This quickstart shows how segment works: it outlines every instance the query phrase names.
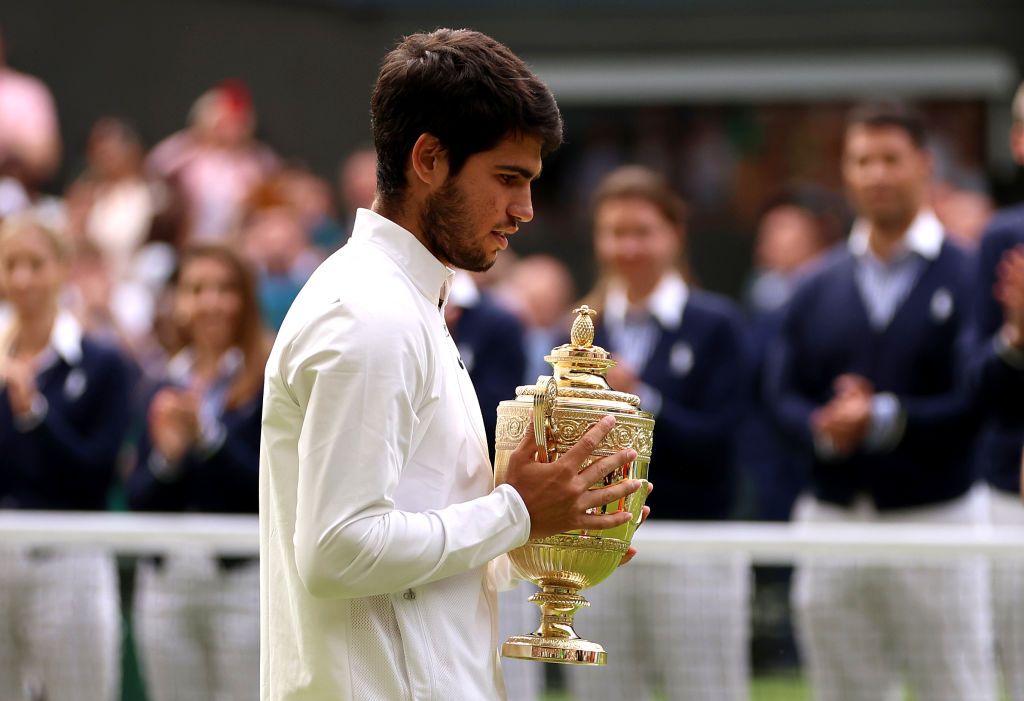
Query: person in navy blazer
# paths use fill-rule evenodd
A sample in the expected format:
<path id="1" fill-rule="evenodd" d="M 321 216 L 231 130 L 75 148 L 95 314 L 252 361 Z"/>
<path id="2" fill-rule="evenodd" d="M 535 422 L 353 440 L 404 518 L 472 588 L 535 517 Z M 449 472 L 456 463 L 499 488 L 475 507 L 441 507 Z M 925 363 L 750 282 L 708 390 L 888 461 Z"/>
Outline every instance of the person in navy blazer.
<path id="1" fill-rule="evenodd" d="M 983 233 L 978 257 L 974 293 L 974 339 L 976 343 L 972 373 L 985 413 L 985 422 L 979 435 L 976 454 L 979 472 L 990 486 L 991 521 L 1000 525 L 1024 526 L 1024 507 L 1021 503 L 1021 462 L 1024 449 L 1024 203 L 998 211 Z M 1000 562 L 993 565 L 993 598 L 996 644 L 1000 668 L 1010 699 L 1024 701 L 1024 622 L 1019 615 L 1024 608 L 1024 567 L 1015 562 Z M 1020 165 L 1024 165 L 1024 87 L 1022 83 L 1013 102 L 1010 141 L 1013 158 Z"/>
<path id="2" fill-rule="evenodd" d="M 0 508 L 92 511 L 105 510 L 129 420 L 130 370 L 121 353 L 83 334 L 81 324 L 60 305 L 60 295 L 68 274 L 71 247 L 63 234 L 29 213 L 6 219 L 0 227 L 0 284 L 10 306 L 10 317 L 0 323 Z M 112 553 L 90 548 L 21 548 L 4 546 L 0 554 L 0 697 L 22 698 L 24 684 L 40 685 L 47 699 L 85 698 L 112 701 L 119 691 L 120 615 L 116 568 Z"/>
<path id="3" fill-rule="evenodd" d="M 493 462 L 495 448 L 494 444 L 497 415 L 496 408 L 501 401 L 515 398 L 516 387 L 521 384 L 526 365 L 523 325 L 516 316 L 502 307 L 486 292 L 479 289 L 468 272 L 460 271 L 456 274 L 445 312 L 446 322 L 460 354 L 460 358 L 470 375 L 482 412 L 489 451 Z"/>
<path id="4" fill-rule="evenodd" d="M 607 374 L 613 389 L 638 394 L 642 407 L 656 416 L 650 478 L 656 487 L 648 500 L 658 519 L 716 520 L 729 518 L 735 508 L 737 480 L 733 451 L 734 433 L 749 403 L 749 363 L 740 311 L 725 298 L 693 288 L 684 278 L 685 205 L 661 176 L 643 167 L 630 166 L 611 172 L 596 190 L 593 209 L 595 250 L 603 276 L 586 302 L 598 310 L 596 342 L 611 351 L 618 365 Z M 619 572 L 587 595 L 601 615 L 588 619 L 588 636 L 602 641 L 608 649 L 608 666 L 601 670 L 570 670 L 570 685 L 577 699 L 634 698 L 662 678 L 669 699 L 747 699 L 749 566 L 743 559 L 728 559 L 692 558 L 672 563 L 638 563 Z"/>
<path id="5" fill-rule="evenodd" d="M 130 506 L 142 511 L 253 514 L 258 513 L 258 472 L 263 373 L 267 352 L 252 272 L 233 250 L 221 245 L 208 244 L 189 249 L 181 260 L 174 288 L 174 313 L 184 346 L 170 359 L 165 377 L 148 401 L 146 429 L 139 445 L 137 464 L 128 481 Z M 250 699 L 258 697 L 258 560 L 202 552 L 146 558 L 139 566 L 135 607 L 136 634 L 150 698 L 156 701 L 192 698 Z"/>
<path id="6" fill-rule="evenodd" d="M 849 114 L 844 143 L 843 176 L 858 216 L 847 246 L 839 248 L 796 290 L 765 368 L 768 398 L 782 429 L 813 459 L 808 496 L 797 506 L 796 519 L 803 522 L 980 523 L 987 518 L 983 491 L 975 490 L 971 458 L 977 411 L 967 374 L 969 305 L 972 271 L 969 256 L 949 240 L 935 215 L 925 206 L 931 169 L 922 118 L 903 105 L 882 103 L 860 105 Z M 898 566 L 815 560 L 798 567 L 793 597 L 804 660 L 817 698 L 888 698 L 899 691 L 905 677 L 920 699 L 994 699 L 994 681 L 988 573 L 981 561 L 932 564 L 901 562 Z"/>

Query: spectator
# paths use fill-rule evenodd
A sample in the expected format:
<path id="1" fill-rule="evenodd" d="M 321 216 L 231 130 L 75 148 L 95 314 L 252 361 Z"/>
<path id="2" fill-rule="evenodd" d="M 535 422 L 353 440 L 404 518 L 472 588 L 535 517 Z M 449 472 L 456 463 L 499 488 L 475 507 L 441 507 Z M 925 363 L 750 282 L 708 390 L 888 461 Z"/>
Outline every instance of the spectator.
<path id="1" fill-rule="evenodd" d="M 167 138 L 157 145 L 149 156 L 147 165 L 151 173 L 180 188 L 188 211 L 186 242 L 226 238 L 235 231 L 243 216 L 245 203 L 250 194 L 261 182 L 278 168 L 278 159 L 269 148 L 254 139 L 255 114 L 249 89 L 239 81 L 229 80 L 206 92 L 194 104 L 190 113 L 188 128 Z"/>
<path id="2" fill-rule="evenodd" d="M 983 399 L 982 404 L 990 410 L 979 436 L 978 447 L 979 471 L 990 486 L 991 519 L 999 525 L 1024 525 L 1024 509 L 1020 502 L 1021 485 L 1020 472 L 1021 447 L 1024 442 L 1024 264 L 1024 202 L 998 212 L 985 231 L 980 244 L 974 296 L 975 335 L 978 345 L 973 357 Z M 1009 698 L 1013 701 L 1024 701 L 1024 567 L 1011 563 L 997 563 L 993 568 L 993 602 L 997 653 Z M 1022 83 L 1013 102 L 1010 142 L 1013 159 L 1024 166 L 1024 87 Z"/>
<path id="3" fill-rule="evenodd" d="M 1 508 L 88 511 L 105 510 L 129 416 L 129 374 L 120 354 L 85 335 L 75 318 L 59 306 L 60 290 L 66 278 L 70 247 L 62 233 L 46 227 L 27 213 L 6 219 L 0 227 L 0 283 L 13 311 L 0 332 L 0 502 Z M 0 551 L 0 620 L 0 699 L 19 699 L 27 686 L 40 687 L 41 697 L 53 700 L 89 699 L 112 701 L 118 697 L 121 634 L 115 562 L 111 554 L 95 548 L 5 548 Z"/>
<path id="4" fill-rule="evenodd" d="M 306 281 L 323 259 L 321 252 L 312 247 L 308 233 L 299 214 L 285 203 L 273 204 L 268 200 L 268 205 L 257 209 L 248 216 L 242 231 L 242 245 L 246 257 L 258 272 L 258 295 L 263 322 L 270 329 L 276 331 L 280 326 L 290 306 Z"/>
<path id="5" fill-rule="evenodd" d="M 656 414 L 651 473 L 657 488 L 650 496 L 652 511 L 664 519 L 703 520 L 728 518 L 734 506 L 736 479 L 731 436 L 747 402 L 747 365 L 740 312 L 722 297 L 690 287 L 681 273 L 685 247 L 685 205 L 662 178 L 647 169 L 633 166 L 614 170 L 597 188 L 593 213 L 594 244 L 602 276 L 586 301 L 599 311 L 596 342 L 612 351 L 618 365 L 607 374 L 612 388 L 640 395 L 643 408 Z M 668 699 L 715 699 L 733 701 L 747 698 L 747 661 L 749 568 L 742 559 L 728 557 L 659 563 L 636 562 L 587 594 L 599 615 L 588 619 L 592 637 L 606 645 L 609 663 L 605 670 L 572 670 L 569 679 L 577 699 L 633 699 L 662 679 Z"/>
<path id="6" fill-rule="evenodd" d="M 183 257 L 175 288 L 176 317 L 186 344 L 170 361 L 166 377 L 147 404 L 148 425 L 139 447 L 138 463 L 129 480 L 129 497 L 132 508 L 146 511 L 256 514 L 258 510 L 258 464 L 263 370 L 267 351 L 258 312 L 253 277 L 239 257 L 228 248 L 209 243 L 192 249 Z M 210 699 L 249 701 L 258 697 L 259 661 L 259 571 L 257 559 L 190 553 L 163 556 L 139 563 L 135 615 L 143 669 L 152 701 Z"/>
<path id="7" fill-rule="evenodd" d="M 279 178 L 283 196 L 299 217 L 311 243 L 326 256 L 333 252 L 347 240 L 347 234 L 337 219 L 332 200 L 330 184 L 307 170 L 293 167 L 282 172 Z"/>
<path id="8" fill-rule="evenodd" d="M 847 225 L 845 209 L 838 197 L 820 188 L 807 184 L 795 184 L 785 188 L 766 203 L 759 219 L 755 249 L 755 271 L 746 293 L 746 304 L 749 316 L 750 346 L 754 363 L 755 393 L 758 401 L 744 423 L 737 441 L 738 461 L 752 481 L 755 503 L 754 518 L 775 521 L 788 521 L 792 507 L 804 486 L 809 466 L 801 453 L 792 449 L 776 429 L 760 391 L 761 368 L 768 348 L 778 331 L 784 308 L 798 282 L 832 245 L 839 241 Z"/>
<path id="9" fill-rule="evenodd" d="M 342 219 L 351 226 L 357 209 L 371 209 L 375 197 L 377 158 L 373 148 L 368 146 L 355 150 L 345 158 L 338 170 L 338 192 L 342 206 Z"/>
<path id="10" fill-rule="evenodd" d="M 802 282 L 789 304 L 777 342 L 767 362 L 768 397 L 781 426 L 812 460 L 808 498 L 797 507 L 795 519 L 805 523 L 978 523 L 986 518 L 983 494 L 972 488 L 974 477 L 970 462 L 974 424 L 961 346 L 969 314 L 960 306 L 970 289 L 969 257 L 948 238 L 927 203 L 930 168 L 922 119 L 898 103 L 861 105 L 849 114 L 844 145 L 843 176 L 858 217 L 846 247 L 841 248 Z M 995 699 L 988 576 L 983 562 L 972 559 L 951 563 L 864 566 L 852 560 L 812 560 L 798 567 L 794 592 L 799 639 L 816 698 L 898 699 L 905 675 L 918 699 Z"/>
<path id="11" fill-rule="evenodd" d="M 30 192 L 53 175 L 59 165 L 61 148 L 56 109 L 52 95 L 43 82 L 34 77 L 17 71 L 7 65 L 5 38 L 0 27 L 0 184 L 9 178 L 20 183 Z"/>
<path id="12" fill-rule="evenodd" d="M 551 366 L 543 360 L 554 347 L 567 341 L 572 320 L 569 313 L 575 292 L 571 275 L 565 264 L 551 256 L 536 254 L 516 261 L 506 280 L 501 283 L 495 293 L 499 302 L 512 311 L 520 318 L 525 328 L 526 371 L 522 381 L 526 384 L 536 384 L 538 376 L 551 374 Z"/>

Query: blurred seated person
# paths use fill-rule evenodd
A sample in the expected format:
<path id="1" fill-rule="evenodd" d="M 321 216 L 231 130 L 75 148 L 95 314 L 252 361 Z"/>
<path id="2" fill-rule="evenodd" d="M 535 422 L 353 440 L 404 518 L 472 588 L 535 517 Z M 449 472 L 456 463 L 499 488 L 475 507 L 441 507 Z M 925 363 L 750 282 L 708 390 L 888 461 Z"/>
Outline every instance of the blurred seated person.
<path id="1" fill-rule="evenodd" d="M 252 273 L 235 253 L 222 245 L 206 244 L 190 249 L 183 257 L 174 289 L 175 315 L 184 344 L 168 365 L 166 376 L 147 404 L 147 426 L 139 446 L 137 464 L 129 480 L 129 502 L 136 511 L 254 514 L 258 512 L 258 468 L 263 372 L 268 350 L 259 315 Z M 258 558 L 224 557 L 216 553 L 198 552 L 149 558 L 139 563 L 135 607 L 136 636 L 150 700 L 156 701 L 214 699 L 225 701 L 250 701 L 258 696 L 259 666 Z"/>
<path id="2" fill-rule="evenodd" d="M 694 288 L 685 278 L 686 205 L 662 177 L 645 167 L 627 166 L 612 171 L 597 187 L 592 211 L 594 246 L 601 274 L 595 289 L 583 300 L 598 310 L 596 343 L 610 351 L 617 364 L 606 375 L 613 389 L 639 395 L 642 408 L 656 416 L 650 477 L 657 486 L 648 501 L 660 519 L 701 521 L 729 519 L 734 510 L 738 483 L 733 454 L 733 434 L 747 406 L 749 364 L 740 311 L 724 297 Z M 664 563 L 637 561 L 586 594 L 599 616 L 587 617 L 588 635 L 607 647 L 608 666 L 598 670 L 569 670 L 570 686 L 576 698 L 592 700 L 649 697 L 660 680 L 667 699 L 739 701 L 748 695 L 749 565 L 741 557 L 695 557 Z"/>
<path id="3" fill-rule="evenodd" d="M 103 511 L 115 477 L 117 461 L 129 420 L 129 374 L 121 354 L 84 333 L 76 318 L 61 307 L 60 294 L 67 276 L 70 247 L 62 232 L 48 228 L 28 213 L 6 219 L 0 226 L 0 286 L 9 306 L 0 335 L 0 509 Z M 110 701 L 119 698 L 121 633 L 117 576 L 113 554 L 91 547 L 52 547 L 24 548 L 4 544 L 0 554 L 0 700 L 27 699 L 24 689 L 33 688 L 49 701 L 97 700 Z"/>
<path id="4" fill-rule="evenodd" d="M 61 145 L 56 108 L 52 95 L 44 83 L 37 78 L 13 69 L 7 63 L 5 38 L 0 27 L 0 179 L 8 177 L 21 182 L 29 191 L 33 191 L 55 173 L 60 161 Z"/>
<path id="5" fill-rule="evenodd" d="M 372 146 L 363 146 L 353 151 L 343 160 L 338 169 L 337 183 L 339 200 L 341 204 L 341 218 L 350 228 L 358 208 L 371 209 L 376 192 L 376 176 L 377 160 L 376 153 Z"/>
<path id="6" fill-rule="evenodd" d="M 290 306 L 310 275 L 323 260 L 323 253 L 312 246 L 309 233 L 297 211 L 286 203 L 268 200 L 265 206 L 259 206 L 248 215 L 242 229 L 242 249 L 246 258 L 256 269 L 258 277 L 257 292 L 263 321 L 267 328 L 275 331 L 279 329 Z"/>
<path id="7" fill-rule="evenodd" d="M 572 320 L 570 312 L 575 293 L 572 277 L 566 265 L 556 258 L 541 254 L 534 254 L 516 261 L 506 279 L 497 286 L 495 297 L 504 306 L 516 314 L 525 327 L 526 371 L 523 380 L 523 384 L 534 384 L 540 375 L 551 375 L 552 367 L 543 359 L 555 347 L 567 342 Z"/>
<path id="8" fill-rule="evenodd" d="M 188 128 L 169 136 L 156 146 L 148 157 L 147 166 L 150 172 L 179 188 L 184 198 L 187 210 L 186 242 L 226 238 L 241 222 L 247 196 L 266 178 L 278 169 L 278 159 L 268 147 L 255 140 L 254 135 L 256 119 L 250 92 L 242 82 L 229 80 L 204 93 L 191 108 Z"/>
<path id="9" fill-rule="evenodd" d="M 333 252 L 347 240 L 347 233 L 337 218 L 333 202 L 330 184 L 307 169 L 295 167 L 290 167 L 279 174 L 278 178 L 283 198 L 297 214 L 308 236 L 310 243 L 317 248 L 326 256 Z"/>

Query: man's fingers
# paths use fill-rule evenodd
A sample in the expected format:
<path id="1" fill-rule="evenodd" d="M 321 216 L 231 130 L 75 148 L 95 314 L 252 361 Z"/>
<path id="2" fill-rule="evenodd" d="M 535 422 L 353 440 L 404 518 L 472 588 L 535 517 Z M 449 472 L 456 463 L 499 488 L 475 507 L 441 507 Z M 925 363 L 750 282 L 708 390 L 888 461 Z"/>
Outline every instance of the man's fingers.
<path id="1" fill-rule="evenodd" d="M 579 477 L 584 483 L 588 487 L 603 480 L 604 477 L 610 473 L 635 459 L 637 455 L 636 451 L 632 449 L 625 449 L 614 454 L 597 460 L 579 473 Z"/>
<path id="2" fill-rule="evenodd" d="M 622 480 L 616 484 L 598 489 L 588 490 L 581 499 L 580 503 L 586 509 L 591 509 L 614 503 L 639 490 L 643 483 L 641 480 Z"/>
<path id="3" fill-rule="evenodd" d="M 578 466 L 588 457 L 601 442 L 615 424 L 615 418 L 609 415 L 604 417 L 582 436 L 576 444 L 565 453 L 562 459 Z"/>
<path id="4" fill-rule="evenodd" d="M 633 559 L 637 552 L 636 548 L 630 546 L 620 561 L 619 566 L 625 565 Z"/>
<path id="5" fill-rule="evenodd" d="M 617 513 L 592 515 L 588 514 L 581 517 L 578 529 L 592 531 L 615 528 L 626 523 L 632 518 L 632 514 L 628 511 L 615 512 Z"/>

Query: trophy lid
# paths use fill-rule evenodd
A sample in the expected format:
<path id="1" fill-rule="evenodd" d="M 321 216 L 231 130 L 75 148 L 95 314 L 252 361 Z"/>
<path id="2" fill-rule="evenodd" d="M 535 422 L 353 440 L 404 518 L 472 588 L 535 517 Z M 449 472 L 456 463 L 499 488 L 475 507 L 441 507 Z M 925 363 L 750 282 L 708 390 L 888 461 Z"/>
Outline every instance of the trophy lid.
<path id="1" fill-rule="evenodd" d="M 572 311 L 577 316 L 572 325 L 569 343 L 554 348 L 544 359 L 553 366 L 553 376 L 557 389 L 557 403 L 584 404 L 618 412 L 635 414 L 640 411 L 640 398 L 633 394 L 612 390 L 604 375 L 616 364 L 608 351 L 594 344 L 595 330 L 593 318 L 597 313 L 586 304 Z M 533 385 L 517 388 L 517 396 L 531 395 L 536 391 Z"/>

